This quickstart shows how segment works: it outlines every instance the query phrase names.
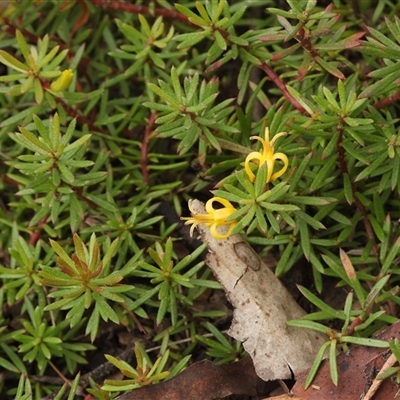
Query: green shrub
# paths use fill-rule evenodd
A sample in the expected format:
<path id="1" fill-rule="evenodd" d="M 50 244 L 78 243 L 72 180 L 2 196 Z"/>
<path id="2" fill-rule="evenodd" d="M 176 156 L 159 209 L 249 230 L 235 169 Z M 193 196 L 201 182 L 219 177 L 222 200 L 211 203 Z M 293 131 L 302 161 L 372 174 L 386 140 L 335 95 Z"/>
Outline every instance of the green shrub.
<path id="1" fill-rule="evenodd" d="M 205 300 L 220 287 L 202 261 L 204 245 L 194 249 L 180 217 L 186 218 L 187 224 L 205 222 L 218 237 L 222 225 L 230 226 L 228 234 L 241 233 L 263 255 L 271 252 L 277 260 L 276 275 L 290 273 L 305 261 L 314 286 L 300 290 L 316 309 L 304 319 L 290 324 L 325 331 L 328 341 L 318 355 L 313 372 L 329 347 L 333 360 L 337 346 L 345 349 L 348 343 L 371 344 L 371 335 L 382 326 L 397 321 L 398 287 L 400 160 L 399 118 L 400 38 L 399 8 L 394 3 L 365 1 L 334 0 L 331 4 L 309 0 L 270 1 L 184 0 L 175 5 L 167 0 L 119 3 L 88 0 L 81 2 L 6 2 L 0 6 L 0 150 L 1 162 L 0 237 L 0 365 L 7 375 L 7 385 L 0 383 L 1 398 L 38 399 L 56 391 L 60 399 L 66 388 L 42 378 L 56 374 L 74 381 L 71 397 L 78 386 L 78 372 L 90 372 L 94 365 L 83 366 L 97 349 L 102 353 L 107 331 L 124 330 L 158 345 L 153 356 L 143 343 L 135 345 L 137 367 L 126 366 L 115 354 L 106 357 L 130 379 L 125 382 L 106 382 L 102 389 L 93 382 L 90 393 L 100 399 L 115 397 L 120 392 L 174 376 L 189 364 L 190 356 L 204 350 L 217 362 L 231 362 L 244 355 L 240 344 L 225 335 L 226 313 Z M 341 310 L 335 310 L 322 297 L 328 276 L 349 293 Z M 206 217 L 190 217 L 186 201 L 195 197 L 210 201 Z M 331 360 L 332 379 L 337 382 L 335 362 Z M 214 199 L 225 207 L 213 208 Z"/>

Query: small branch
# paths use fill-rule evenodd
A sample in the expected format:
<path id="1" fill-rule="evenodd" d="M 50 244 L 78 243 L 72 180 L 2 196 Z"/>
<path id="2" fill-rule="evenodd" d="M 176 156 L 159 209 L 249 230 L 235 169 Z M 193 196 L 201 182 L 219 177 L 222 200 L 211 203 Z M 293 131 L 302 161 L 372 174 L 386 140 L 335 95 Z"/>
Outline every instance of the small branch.
<path id="1" fill-rule="evenodd" d="M 130 13 L 146 15 L 152 15 L 152 13 L 148 7 L 124 2 L 117 1 L 101 0 L 90 0 L 95 6 L 99 6 L 107 9 L 111 9 Z M 165 18 L 173 19 L 181 21 L 189 24 L 188 18 L 184 15 L 176 11 L 159 8 L 154 9 L 154 14 L 157 16 L 161 16 Z"/>
<path id="2" fill-rule="evenodd" d="M 118 370 L 114 365 L 107 361 L 81 377 L 78 390 L 82 391 L 89 386 L 89 378 L 92 378 L 96 382 L 101 382 L 108 376 L 114 373 Z M 117 358 L 128 363 L 129 364 L 133 362 L 134 356 L 134 351 L 131 347 L 126 350 L 119 354 L 118 354 Z M 42 398 L 42 400 L 54 400 L 59 392 L 56 391 Z"/>
<path id="3" fill-rule="evenodd" d="M 88 118 L 85 116 L 81 114 L 74 108 L 66 103 L 63 99 L 59 97 L 55 97 L 56 103 L 61 104 L 64 109 L 68 114 L 70 116 L 73 118 L 76 118 L 79 123 L 88 125 L 89 129 L 93 131 L 94 130 L 99 130 L 100 132 L 104 132 L 99 128 L 94 126 L 93 122 Z"/>
<path id="4" fill-rule="evenodd" d="M 289 92 L 285 84 L 279 77 L 271 67 L 265 63 L 263 63 L 258 67 L 261 69 L 266 73 L 271 80 L 282 92 L 282 93 L 287 100 L 299 111 L 303 114 L 306 114 L 307 112 L 304 108 Z"/>
<path id="5" fill-rule="evenodd" d="M 82 28 L 88 22 L 89 18 L 89 12 L 88 8 L 86 4 L 83 0 L 78 0 L 78 3 L 81 8 L 81 14 L 77 19 L 75 22 L 69 35 L 69 48 L 72 41 L 72 39 L 76 32 L 78 32 L 80 28 Z"/>
<path id="6" fill-rule="evenodd" d="M 49 363 L 52 368 L 56 373 L 64 382 L 65 383 L 70 384 L 69 380 L 65 377 L 63 373 L 56 367 L 54 363 L 51 362 L 51 360 L 48 360 Z"/>
<path id="7" fill-rule="evenodd" d="M 29 240 L 29 245 L 35 246 L 40 237 L 43 227 L 47 221 L 48 217 L 48 215 L 43 218 L 43 219 L 39 221 L 37 225 L 37 229 L 33 232 L 31 234 Z"/>
<path id="8" fill-rule="evenodd" d="M 38 36 L 20 27 L 15 27 L 11 21 L 7 18 L 2 16 L 3 24 L 1 24 L 5 27 L 5 31 L 13 36 L 15 36 L 16 31 L 17 29 L 22 33 L 25 38 L 33 42 L 37 43 L 38 37 Z"/>
<path id="9" fill-rule="evenodd" d="M 372 383 L 372 384 L 369 389 L 365 396 L 364 395 L 363 400 L 371 400 L 381 385 L 384 381 L 383 379 L 378 379 L 379 374 L 381 374 L 387 370 L 387 369 L 392 367 L 397 361 L 397 360 L 394 354 L 391 354 L 389 358 L 386 361 L 379 372 L 379 373 Z"/>
<path id="10" fill-rule="evenodd" d="M 356 317 L 348 327 L 345 334 L 349 336 L 353 335 L 355 331 L 355 328 L 361 324 L 363 322 L 360 317 Z"/>
<path id="11" fill-rule="evenodd" d="M 392 104 L 397 102 L 400 98 L 400 90 L 392 95 L 386 98 L 379 101 L 373 105 L 375 109 L 379 110 L 380 109 L 384 108 Z"/>
<path id="12" fill-rule="evenodd" d="M 131 317 L 132 319 L 136 324 L 138 328 L 141 332 L 145 334 L 146 332 L 146 331 L 143 326 L 135 315 L 127 306 L 125 302 L 119 304 L 121 304 L 121 305 L 124 309 Z"/>

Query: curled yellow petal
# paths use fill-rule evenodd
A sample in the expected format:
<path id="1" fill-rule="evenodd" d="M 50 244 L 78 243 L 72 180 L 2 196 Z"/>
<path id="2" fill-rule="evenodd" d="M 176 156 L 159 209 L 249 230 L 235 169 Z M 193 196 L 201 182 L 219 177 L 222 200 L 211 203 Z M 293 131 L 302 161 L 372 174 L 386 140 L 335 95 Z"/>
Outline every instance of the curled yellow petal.
<path id="1" fill-rule="evenodd" d="M 55 81 L 51 83 L 50 88 L 51 90 L 55 92 L 59 92 L 67 89 L 71 83 L 73 78 L 73 73 L 72 69 L 68 69 L 63 71 L 59 77 Z"/>
<path id="2" fill-rule="evenodd" d="M 252 152 L 246 157 L 245 162 L 245 170 L 250 179 L 251 183 L 255 181 L 255 175 L 251 169 L 249 164 L 252 160 L 256 159 L 259 161 L 259 165 L 261 165 L 263 161 L 263 157 L 261 153 L 257 152 Z"/>
<path id="3" fill-rule="evenodd" d="M 210 232 L 213 237 L 219 240 L 221 240 L 225 239 L 229 237 L 232 231 L 236 224 L 235 220 L 234 222 L 230 223 L 228 230 L 227 229 L 226 233 L 222 233 L 218 232 L 218 227 L 222 225 L 217 225 L 217 223 L 212 224 L 210 227 Z M 225 225 L 224 225 L 222 226 L 227 226 Z"/>
<path id="4" fill-rule="evenodd" d="M 218 211 L 232 210 L 236 211 L 236 210 L 229 201 L 220 197 L 214 197 L 207 201 L 205 208 L 206 207 L 207 212 L 212 215 L 216 213 Z M 213 204 L 214 202 L 218 202 L 224 206 L 224 208 L 220 209 L 214 209 Z"/>
<path id="5" fill-rule="evenodd" d="M 237 221 L 227 221 L 228 217 L 237 211 L 228 200 L 218 197 L 214 197 L 207 201 L 205 207 L 208 214 L 195 214 L 191 208 L 189 202 L 189 208 L 193 215 L 193 217 L 181 217 L 181 220 L 186 220 L 185 225 L 192 225 L 190 229 L 190 235 L 192 236 L 196 226 L 202 223 L 203 224 L 210 228 L 210 234 L 217 239 L 221 240 L 228 237 L 237 223 Z M 227 232 L 222 234 L 217 229 L 222 226 L 227 226 L 228 228 Z M 225 207 L 215 209 L 213 205 L 214 202 L 218 202 Z"/>
<path id="6" fill-rule="evenodd" d="M 280 159 L 279 160 L 283 161 L 284 165 L 282 168 L 271 176 L 271 181 L 273 181 L 280 177 L 280 176 L 284 174 L 288 167 L 289 163 L 288 159 L 286 155 L 282 153 L 278 153 L 274 154 L 274 160 Z"/>

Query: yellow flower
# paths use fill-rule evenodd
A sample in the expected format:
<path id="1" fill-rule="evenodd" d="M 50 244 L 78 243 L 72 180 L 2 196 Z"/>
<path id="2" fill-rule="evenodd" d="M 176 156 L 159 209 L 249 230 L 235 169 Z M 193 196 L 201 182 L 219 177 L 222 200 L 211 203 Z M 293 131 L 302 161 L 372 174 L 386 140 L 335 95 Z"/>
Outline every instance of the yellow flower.
<path id="1" fill-rule="evenodd" d="M 73 71 L 70 69 L 68 69 L 63 71 L 56 81 L 52 82 L 50 86 L 50 89 L 55 92 L 59 92 L 64 90 L 68 88 L 72 81 L 73 77 Z"/>
<path id="2" fill-rule="evenodd" d="M 251 169 L 249 163 L 253 160 L 259 160 L 259 168 L 265 163 L 267 163 L 267 176 L 266 183 L 273 181 L 279 177 L 285 172 L 287 168 L 289 163 L 288 159 L 286 155 L 282 153 L 274 153 L 274 149 L 273 145 L 277 138 L 278 138 L 287 134 L 285 132 L 281 132 L 274 136 L 270 142 L 269 137 L 269 130 L 266 126 L 265 131 L 265 140 L 257 136 L 251 136 L 250 139 L 255 139 L 261 141 L 263 145 L 263 152 L 252 152 L 246 157 L 245 164 L 245 170 L 251 181 L 254 182 L 255 178 L 255 175 Z M 283 161 L 284 165 L 279 171 L 273 173 L 275 164 L 275 160 L 279 160 Z"/>
<path id="3" fill-rule="evenodd" d="M 237 221 L 225 221 L 228 217 L 237 211 L 228 200 L 218 197 L 214 197 L 207 201 L 205 207 L 208 214 L 196 214 L 191 207 L 190 201 L 189 204 L 189 208 L 193 216 L 193 217 L 180 218 L 186 220 L 185 225 L 193 224 L 190 229 L 190 235 L 192 236 L 195 227 L 200 224 L 204 224 L 210 228 L 210 232 L 213 237 L 220 240 L 227 238 L 230 234 L 237 223 Z M 226 233 L 224 234 L 219 233 L 217 228 L 221 226 L 227 226 L 229 227 Z M 223 205 L 225 207 L 218 209 L 214 209 L 213 204 L 215 201 Z"/>

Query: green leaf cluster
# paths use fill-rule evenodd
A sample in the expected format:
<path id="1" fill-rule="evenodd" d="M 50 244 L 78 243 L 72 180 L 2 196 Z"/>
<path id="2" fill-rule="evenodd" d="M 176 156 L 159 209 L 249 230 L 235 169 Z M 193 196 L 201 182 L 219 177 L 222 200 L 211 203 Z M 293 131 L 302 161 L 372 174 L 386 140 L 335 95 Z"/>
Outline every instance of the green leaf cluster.
<path id="1" fill-rule="evenodd" d="M 169 351 L 167 351 L 153 363 L 150 359 L 143 346 L 137 343 L 134 348 L 135 355 L 137 364 L 135 368 L 126 362 L 118 359 L 110 355 L 106 355 L 107 360 L 121 371 L 122 374 L 131 379 L 121 380 L 106 380 L 102 390 L 114 392 L 115 391 L 123 391 L 130 390 L 141 387 L 164 380 L 172 377 L 179 373 L 188 361 L 189 357 L 186 357 L 179 362 L 172 372 L 164 370 L 169 356 Z"/>
<path id="2" fill-rule="evenodd" d="M 10 82 L 17 81 L 18 83 L 4 92 L 9 96 L 16 96 L 31 92 L 34 92 L 35 101 L 40 105 L 45 97 L 50 104 L 56 104 L 52 97 L 56 93 L 49 88 L 48 80 L 59 76 L 61 73 L 58 68 L 60 64 L 67 55 L 68 50 L 66 49 L 57 54 L 61 46 L 55 46 L 49 52 L 49 36 L 45 35 L 43 38 L 38 40 L 37 47 L 31 46 L 29 49 L 26 39 L 20 31 L 16 29 L 16 38 L 19 49 L 24 59 L 24 63 L 6 51 L 0 49 L 0 62 L 18 73 L 8 74 L 4 76 L 0 76 L 0 82 Z"/>
<path id="3" fill-rule="evenodd" d="M 38 133 L 37 135 L 24 127 L 20 127 L 20 132 L 11 134 L 10 137 L 17 143 L 35 154 L 25 154 L 18 156 L 19 161 L 8 162 L 14 168 L 31 177 L 28 181 L 24 180 L 25 188 L 19 191 L 17 195 L 31 198 L 31 195 L 42 194 L 41 198 L 36 198 L 34 202 L 38 205 L 33 209 L 38 210 L 29 224 L 34 225 L 43 219 L 50 217 L 54 225 L 59 219 L 59 214 L 66 209 L 69 209 L 71 218 L 70 223 L 72 230 L 77 230 L 83 212 L 83 208 L 78 199 L 77 188 L 86 187 L 102 181 L 105 177 L 105 172 L 95 171 L 77 175 L 76 169 L 92 167 L 96 162 L 89 160 L 84 160 L 85 144 L 90 138 L 91 134 L 83 134 L 79 139 L 71 141 L 75 132 L 76 120 L 71 121 L 64 135 L 61 134 L 60 121 L 57 112 L 46 124 L 37 116 L 33 116 L 35 127 Z"/>
<path id="4" fill-rule="evenodd" d="M 195 73 L 192 77 L 185 78 L 182 89 L 177 69 L 172 66 L 171 73 L 171 85 L 159 80 L 159 86 L 152 83 L 148 84 L 149 88 L 161 98 L 166 104 L 151 102 L 144 103 L 145 106 L 155 110 L 161 111 L 161 115 L 157 118 L 155 122 L 163 125 L 156 130 L 164 137 L 172 137 L 180 141 L 177 149 L 181 155 L 186 153 L 198 142 L 198 151 L 199 159 L 204 159 L 209 144 L 220 152 L 221 148 L 216 136 L 217 131 L 232 133 L 239 132 L 236 128 L 229 126 L 227 117 L 233 113 L 233 107 L 228 106 L 234 99 L 228 99 L 215 106 L 213 105 L 218 94 L 218 81 L 200 82 L 199 74 Z"/>
<path id="5" fill-rule="evenodd" d="M 60 299 L 45 307 L 48 311 L 60 309 L 70 310 L 66 315 L 72 328 L 81 320 L 85 309 L 89 309 L 94 301 L 93 311 L 87 323 L 85 333 L 90 335 L 92 343 L 97 335 L 100 317 L 105 321 L 110 320 L 119 324 L 119 317 L 113 308 L 107 302 L 124 303 L 123 293 L 132 289 L 132 285 L 123 285 L 119 284 L 126 274 L 130 273 L 131 267 L 109 273 L 109 265 L 112 257 L 116 251 L 118 242 L 117 240 L 111 243 L 104 257 L 100 259 L 100 247 L 95 235 L 91 235 L 89 246 L 85 245 L 77 234 L 73 234 L 75 253 L 70 257 L 57 242 L 51 241 L 51 245 L 56 252 L 59 269 L 43 266 L 39 274 L 43 285 L 58 288 L 48 296 Z"/>

